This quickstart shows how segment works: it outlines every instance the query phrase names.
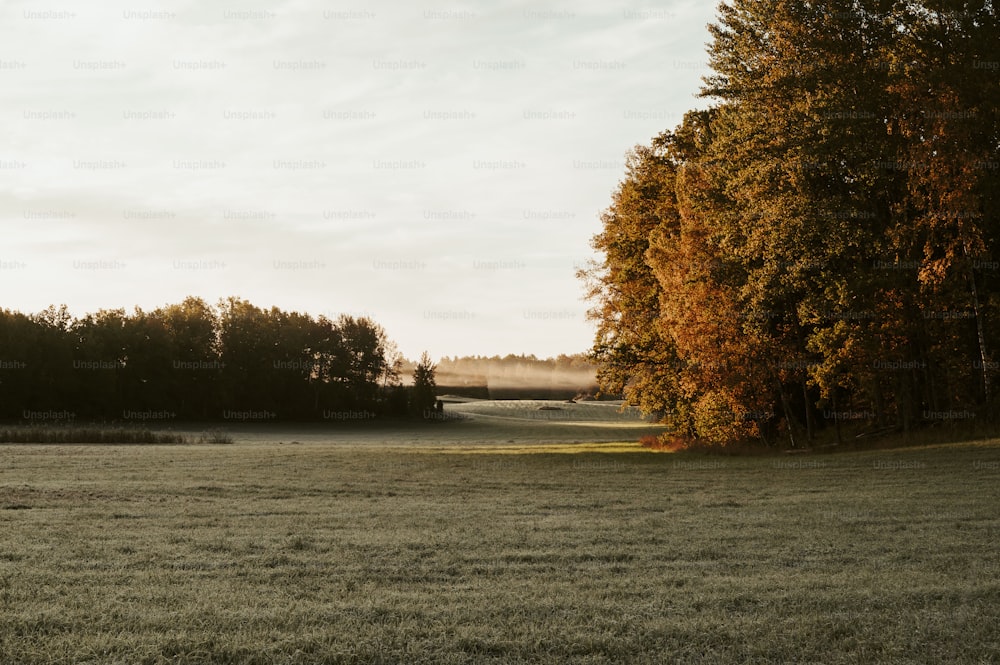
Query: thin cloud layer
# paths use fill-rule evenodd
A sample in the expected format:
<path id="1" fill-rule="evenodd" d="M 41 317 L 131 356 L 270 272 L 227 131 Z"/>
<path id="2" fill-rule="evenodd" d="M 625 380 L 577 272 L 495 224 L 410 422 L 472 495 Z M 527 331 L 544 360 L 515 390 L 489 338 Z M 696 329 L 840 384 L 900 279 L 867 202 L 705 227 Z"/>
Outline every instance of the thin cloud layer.
<path id="1" fill-rule="evenodd" d="M 0 273 L 4 306 L 31 312 L 64 301 L 76 314 L 108 307 L 155 307 L 194 294 L 213 301 L 236 294 L 260 304 L 327 314 L 344 312 L 374 316 L 410 357 L 427 348 L 434 355 L 533 353 L 543 356 L 586 349 L 592 336 L 574 269 L 591 255 L 589 240 L 624 170 L 625 150 L 678 123 L 706 71 L 704 48 L 712 7 L 686 1 L 653 8 L 643 5 L 505 3 L 330 6 L 306 0 L 265 5 L 175 3 L 90 7 L 9 3 L 0 13 L 9 35 L 1 49 L 0 221 L 6 233 Z"/>

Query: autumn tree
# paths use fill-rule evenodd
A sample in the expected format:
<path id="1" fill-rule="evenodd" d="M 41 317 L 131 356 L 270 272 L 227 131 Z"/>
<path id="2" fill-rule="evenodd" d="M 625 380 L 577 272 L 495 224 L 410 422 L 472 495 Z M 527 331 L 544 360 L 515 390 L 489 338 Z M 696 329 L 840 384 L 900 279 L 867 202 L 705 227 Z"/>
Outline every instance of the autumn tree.
<path id="1" fill-rule="evenodd" d="M 807 438 L 812 432 L 816 398 L 833 403 L 846 385 L 844 369 L 848 365 L 862 373 L 878 359 L 878 345 L 872 346 L 876 301 L 870 266 L 879 249 L 878 224 L 885 221 L 885 206 L 872 194 L 880 183 L 872 175 L 872 164 L 887 152 L 879 137 L 887 110 L 880 94 L 885 80 L 881 49 L 888 30 L 854 2 L 799 3 L 776 1 L 739 1 L 720 6 L 720 21 L 711 27 L 710 63 L 715 72 L 707 81 L 701 95 L 721 101 L 706 158 L 720 205 L 704 213 L 722 248 L 719 260 L 726 264 L 743 323 L 741 332 L 759 352 L 751 364 L 771 395 L 772 410 L 791 434 L 798 428 Z"/>
<path id="2" fill-rule="evenodd" d="M 637 187 L 637 170 L 630 164 L 594 245 L 605 261 L 587 273 L 599 328 L 593 355 L 604 364 L 600 376 L 650 413 L 666 402 L 689 415 L 673 428 L 719 441 L 786 433 L 792 445 L 858 414 L 869 426 L 913 427 L 941 410 L 989 404 L 998 293 L 993 249 L 997 239 L 998 82 L 989 60 L 999 37 L 993 4 L 850 0 L 803 4 L 782 0 L 735 0 L 720 5 L 709 49 L 712 71 L 701 93 L 714 104 L 710 109 L 687 114 L 681 126 L 656 138 L 648 150 L 669 165 L 669 182 L 658 192 Z M 657 205 L 672 212 L 666 219 L 653 219 Z M 662 353 L 673 362 L 650 363 Z M 622 193 L 637 193 L 640 206 Z"/>
<path id="3" fill-rule="evenodd" d="M 684 392 L 677 380 L 678 357 L 670 340 L 663 337 L 658 324 L 661 288 L 646 258 L 652 232 L 671 233 L 680 223 L 674 191 L 677 165 L 668 153 L 670 134 L 663 134 L 649 146 L 637 146 L 627 156 L 625 177 L 612 197 L 612 204 L 601 216 L 603 230 L 592 239 L 592 247 L 603 256 L 577 274 L 587 283 L 588 298 L 596 304 L 588 314 L 598 325 L 591 357 L 598 365 L 597 377 L 603 392 L 623 396 L 629 402 L 684 429 L 687 415 Z"/>

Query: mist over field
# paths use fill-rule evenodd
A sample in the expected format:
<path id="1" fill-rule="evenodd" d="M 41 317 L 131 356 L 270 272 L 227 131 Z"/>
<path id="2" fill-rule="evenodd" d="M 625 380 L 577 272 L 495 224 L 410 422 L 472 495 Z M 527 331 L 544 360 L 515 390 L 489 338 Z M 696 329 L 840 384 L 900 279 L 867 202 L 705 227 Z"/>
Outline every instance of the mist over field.
<path id="1" fill-rule="evenodd" d="M 519 358 L 509 356 L 505 358 L 446 358 L 437 363 L 435 375 L 437 384 L 446 391 L 450 388 L 472 389 L 485 387 L 487 397 L 518 396 L 530 396 L 532 390 L 570 398 L 582 395 L 592 396 L 598 392 L 597 368 L 582 356 L 561 356 L 555 359 L 537 360 L 533 358 Z"/>
<path id="2" fill-rule="evenodd" d="M 436 376 L 439 383 L 443 385 L 464 384 L 473 384 L 477 381 L 485 380 L 487 386 L 499 388 L 528 388 L 543 387 L 584 389 L 596 385 L 596 369 L 559 370 L 553 371 L 534 368 L 508 370 L 498 368 L 489 370 L 484 374 L 472 369 L 462 370 L 439 371 Z"/>

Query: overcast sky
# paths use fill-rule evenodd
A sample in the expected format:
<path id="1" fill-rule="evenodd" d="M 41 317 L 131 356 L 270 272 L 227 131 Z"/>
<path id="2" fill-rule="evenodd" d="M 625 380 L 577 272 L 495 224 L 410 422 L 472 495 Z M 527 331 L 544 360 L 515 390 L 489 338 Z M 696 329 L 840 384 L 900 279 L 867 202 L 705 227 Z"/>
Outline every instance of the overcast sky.
<path id="1" fill-rule="evenodd" d="M 596 2 L 339 3 L 315 1 L 177 2 L 4 2 L 0 9 L 0 225 L 0 306 L 29 313 L 64 302 L 75 316 L 115 307 L 151 309 L 196 294 L 211 303 L 234 294 L 261 306 L 323 314 L 369 315 L 382 325 L 407 357 L 521 353 L 548 356 L 587 350 L 594 334 L 575 269 L 593 255 L 589 242 L 623 172 L 626 150 L 677 124 L 685 111 L 706 104 L 694 97 L 707 70 L 705 49 L 714 1 Z"/>

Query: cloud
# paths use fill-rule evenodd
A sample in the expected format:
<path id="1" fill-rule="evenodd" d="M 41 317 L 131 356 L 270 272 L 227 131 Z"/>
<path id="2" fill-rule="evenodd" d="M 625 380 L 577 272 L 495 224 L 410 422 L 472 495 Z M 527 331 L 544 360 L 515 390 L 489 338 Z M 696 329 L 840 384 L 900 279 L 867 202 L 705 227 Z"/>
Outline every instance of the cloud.
<path id="1" fill-rule="evenodd" d="M 9 186 L 0 201 L 0 223 L 9 239 L 3 257 L 27 264 L 16 292 L 4 293 L 9 306 L 33 312 L 52 302 L 68 302 L 77 313 L 104 307 L 156 306 L 194 294 L 213 300 L 229 294 L 309 312 L 371 311 L 410 356 L 427 347 L 434 355 L 576 352 L 588 347 L 591 335 L 573 266 L 589 255 L 588 241 L 624 169 L 625 151 L 679 122 L 684 111 L 694 106 L 711 9 L 690 1 L 661 6 L 526 2 L 400 5 L 388 2 L 351 6 L 301 0 L 275 3 L 178 3 L 107 7 L 7 5 L 0 18 L 14 26 L 0 55 L 2 117 L 0 172 Z M 128 267 L 77 268 L 73 262 L 117 260 Z"/>

